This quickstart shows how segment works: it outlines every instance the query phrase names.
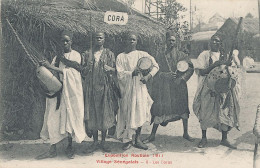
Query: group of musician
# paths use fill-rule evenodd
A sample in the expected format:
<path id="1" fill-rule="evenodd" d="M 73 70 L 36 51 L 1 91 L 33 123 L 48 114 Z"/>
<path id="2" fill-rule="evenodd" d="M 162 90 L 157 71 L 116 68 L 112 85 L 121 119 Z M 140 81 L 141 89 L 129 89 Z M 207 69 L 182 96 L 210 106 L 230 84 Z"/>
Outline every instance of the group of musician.
<path id="1" fill-rule="evenodd" d="M 194 62 L 183 52 L 178 49 L 177 44 L 177 38 L 176 34 L 170 31 L 166 33 L 166 48 L 164 54 L 155 58 L 147 53 L 136 49 L 138 38 L 138 34 L 134 32 L 127 32 L 124 38 L 125 46 L 124 52 L 115 57 L 114 53 L 107 48 L 104 48 L 105 34 L 102 32 L 94 32 L 93 44 L 90 49 L 81 54 L 71 48 L 73 34 L 68 31 L 64 31 L 61 35 L 61 43 L 63 47 L 63 55 L 55 57 L 51 64 L 47 61 L 43 62 L 42 65 L 58 74 L 59 79 L 63 85 L 62 89 L 53 96 L 46 98 L 46 107 L 43 125 L 41 135 L 41 139 L 49 139 L 51 146 L 49 151 L 38 156 L 37 159 L 52 158 L 57 156 L 56 145 L 58 143 L 66 137 L 68 137 L 68 145 L 65 151 L 68 158 L 74 158 L 75 152 L 72 143 L 73 137 L 77 143 L 81 143 L 85 139 L 86 135 L 93 138 L 93 143 L 84 152 L 88 154 L 100 149 L 105 152 L 111 152 L 110 148 L 105 141 L 108 135 L 123 141 L 123 150 L 127 150 L 133 146 L 140 149 L 147 150 L 148 146 L 145 144 L 155 140 L 155 136 L 159 125 L 164 127 L 170 122 L 176 121 L 181 119 L 183 123 L 183 138 L 191 142 L 195 140 L 188 134 L 188 121 L 190 112 L 189 107 L 187 82 L 196 70 L 199 77 L 198 88 L 193 105 L 193 110 L 200 122 L 202 133 L 202 138 L 198 146 L 200 148 L 204 148 L 207 144 L 206 129 L 212 127 L 216 128 L 222 132 L 221 146 L 222 145 L 232 148 L 237 148 L 230 144 L 227 138 L 228 131 L 233 127 L 238 127 L 239 106 L 235 91 L 230 94 L 214 92 L 207 87 L 207 75 L 216 67 L 223 65 L 229 66 L 233 63 L 222 58 L 221 47 L 221 39 L 217 36 L 212 37 L 210 43 L 210 50 L 203 51 Z M 151 66 L 148 73 L 143 73 L 141 68 L 137 66 L 139 59 L 146 57 L 151 61 Z M 147 122 L 153 123 L 151 134 L 145 140 L 140 138 L 142 126 Z M 179 61 L 186 61 L 189 67 L 183 73 L 176 68 Z M 148 82 L 152 83 L 152 91 L 149 93 L 146 85 Z M 98 140 L 99 131 L 101 131 L 101 141 Z"/>

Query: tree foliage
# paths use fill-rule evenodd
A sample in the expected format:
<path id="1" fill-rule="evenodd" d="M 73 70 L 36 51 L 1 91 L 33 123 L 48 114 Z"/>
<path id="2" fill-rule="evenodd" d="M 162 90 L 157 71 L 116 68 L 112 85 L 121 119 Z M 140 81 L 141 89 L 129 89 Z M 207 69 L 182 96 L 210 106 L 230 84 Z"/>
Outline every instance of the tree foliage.
<path id="1" fill-rule="evenodd" d="M 184 12 L 188 11 L 187 10 L 183 5 L 175 0 L 167 0 L 165 4 L 161 1 L 159 1 L 160 5 L 159 4 L 162 14 L 163 12 L 163 16 L 159 18 L 166 26 L 167 29 L 175 32 L 178 38 L 183 41 L 189 41 L 191 38 L 191 34 L 189 28 L 189 23 L 186 21 L 182 21 L 185 16 L 183 13 Z"/>

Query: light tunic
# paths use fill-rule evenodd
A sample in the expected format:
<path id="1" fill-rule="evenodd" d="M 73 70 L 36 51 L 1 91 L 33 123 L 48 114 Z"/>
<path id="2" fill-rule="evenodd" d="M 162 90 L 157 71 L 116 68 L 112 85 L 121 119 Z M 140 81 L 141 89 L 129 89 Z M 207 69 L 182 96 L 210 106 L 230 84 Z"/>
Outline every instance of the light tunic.
<path id="1" fill-rule="evenodd" d="M 84 114 L 83 89 L 82 89 L 81 74 L 75 69 L 70 67 L 66 67 L 61 61 L 58 68 L 63 69 L 63 74 L 60 74 L 60 78 L 63 83 L 63 86 L 61 96 L 61 100 L 59 108 L 56 110 L 57 97 L 51 98 L 46 98 L 46 106 L 43 126 L 40 134 L 41 138 L 45 140 L 50 139 L 50 144 L 55 144 L 67 137 L 67 133 L 70 133 L 75 138 L 76 142 L 80 143 L 85 139 Z M 72 50 L 71 52 L 64 54 L 65 58 L 69 60 L 78 62 L 80 65 L 81 61 L 81 55 L 76 51 Z M 54 64 L 56 60 L 56 56 L 53 60 L 52 64 Z"/>
<path id="2" fill-rule="evenodd" d="M 117 138 L 122 139 L 124 143 L 132 140 L 132 136 L 137 128 L 142 126 L 146 122 L 150 122 L 151 116 L 150 111 L 153 101 L 150 96 L 147 89 L 146 84 L 143 84 L 140 80 L 142 76 L 139 74 L 138 76 L 132 77 L 132 73 L 135 69 L 137 65 L 138 60 L 143 57 L 147 57 L 151 59 L 153 64 L 153 67 L 150 73 L 153 77 L 158 71 L 159 67 L 154 58 L 146 52 L 136 50 L 129 53 L 122 53 L 118 55 L 116 62 L 116 66 L 118 75 L 119 85 L 122 97 L 120 100 L 118 116 L 117 131 Z"/>

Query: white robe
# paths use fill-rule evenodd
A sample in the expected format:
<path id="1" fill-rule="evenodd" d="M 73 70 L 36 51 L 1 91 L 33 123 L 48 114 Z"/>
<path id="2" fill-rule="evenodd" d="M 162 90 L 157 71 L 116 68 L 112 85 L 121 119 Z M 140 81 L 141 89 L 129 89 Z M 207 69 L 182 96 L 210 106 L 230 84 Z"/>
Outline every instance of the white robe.
<path id="1" fill-rule="evenodd" d="M 82 87 L 81 76 L 79 72 L 73 68 L 68 67 L 61 62 L 60 61 L 59 68 L 63 69 L 63 74 L 60 75 L 60 78 L 63 82 L 63 86 L 61 96 L 60 108 L 56 110 L 57 97 L 51 98 L 46 98 L 46 108 L 44 117 L 44 121 L 41 133 L 40 134 L 41 138 L 45 140 L 50 139 L 50 144 L 56 144 L 67 136 L 69 132 L 73 137 L 77 143 L 81 143 L 85 138 L 86 134 L 85 135 L 84 118 L 84 111 L 83 92 Z M 81 58 L 80 54 L 76 51 L 73 50 L 69 53 L 65 53 L 64 55 L 66 59 L 80 63 L 81 63 Z M 56 57 L 55 57 L 52 63 L 53 64 L 55 63 Z"/>
<path id="2" fill-rule="evenodd" d="M 131 141 L 132 136 L 137 128 L 142 126 L 146 122 L 150 122 L 151 116 L 150 111 L 153 101 L 150 96 L 147 89 L 146 84 L 144 84 L 140 81 L 141 77 L 141 73 L 138 76 L 132 77 L 132 73 L 136 67 L 139 59 L 143 57 L 147 57 L 151 59 L 153 64 L 152 71 L 149 73 L 153 76 L 159 71 L 159 67 L 154 58 L 146 52 L 137 50 L 129 53 L 122 53 L 118 55 L 116 62 L 116 66 L 118 74 L 119 85 L 122 96 L 119 102 L 119 107 L 117 129 L 117 138 L 121 139 L 125 142 Z"/>

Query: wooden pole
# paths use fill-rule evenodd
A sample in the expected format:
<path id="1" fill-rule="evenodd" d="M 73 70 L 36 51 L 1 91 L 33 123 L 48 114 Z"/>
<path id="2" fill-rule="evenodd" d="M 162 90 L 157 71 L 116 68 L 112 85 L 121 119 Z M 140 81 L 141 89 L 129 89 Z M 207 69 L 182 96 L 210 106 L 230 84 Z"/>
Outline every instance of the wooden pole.
<path id="1" fill-rule="evenodd" d="M 253 168 L 255 168 L 259 167 L 260 162 L 259 160 L 258 147 L 260 135 L 260 103 L 257 108 L 256 117 L 254 127 L 253 132 L 255 136 L 255 146 L 254 150 L 253 163 Z"/>
<path id="2" fill-rule="evenodd" d="M 259 36 L 260 34 L 260 0 L 258 0 L 258 6 L 259 18 Z"/>
<path id="3" fill-rule="evenodd" d="M 192 29 L 192 7 L 191 0 L 190 1 L 190 32 Z"/>
<path id="4" fill-rule="evenodd" d="M 19 43 L 22 47 L 28 57 L 32 62 L 36 67 L 38 65 L 38 61 L 37 58 L 30 54 L 26 47 L 25 46 L 17 33 L 7 18 L 6 19 L 6 20 L 12 31 L 17 39 Z"/>

